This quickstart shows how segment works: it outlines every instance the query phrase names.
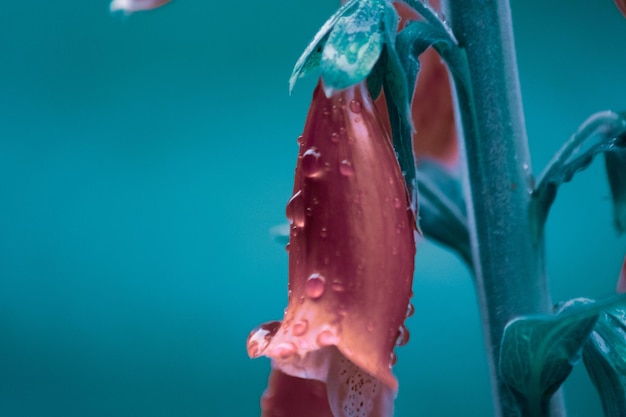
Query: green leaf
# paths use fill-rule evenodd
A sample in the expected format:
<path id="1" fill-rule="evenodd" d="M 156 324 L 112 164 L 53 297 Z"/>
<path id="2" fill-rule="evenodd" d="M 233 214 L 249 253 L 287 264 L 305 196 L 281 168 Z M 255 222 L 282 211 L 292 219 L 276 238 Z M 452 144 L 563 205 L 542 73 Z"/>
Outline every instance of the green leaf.
<path id="1" fill-rule="evenodd" d="M 621 233 L 626 233 L 626 134 L 621 136 L 621 149 L 615 149 L 604 154 L 605 158 L 605 164 L 612 197 L 614 213 L 614 221 L 616 229 Z"/>
<path id="2" fill-rule="evenodd" d="M 426 161 L 419 164 L 417 171 L 417 180 L 419 192 L 419 203 L 420 225 L 425 236 L 453 249 L 458 253 L 469 267 L 473 265 L 469 234 L 467 224 L 465 201 L 463 197 L 460 181 L 452 176 L 436 162 Z"/>
<path id="3" fill-rule="evenodd" d="M 343 15 L 352 12 L 358 0 L 349 0 L 338 9 L 325 23 L 320 29 L 301 55 L 295 65 L 289 80 L 289 92 L 291 93 L 297 80 L 305 76 L 318 67 L 321 60 L 322 53 L 324 46 L 328 40 L 329 34 L 337 22 Z"/>
<path id="4" fill-rule="evenodd" d="M 609 111 L 593 114 L 564 145 L 549 164 L 542 174 L 534 191 L 531 208 L 536 237 L 541 236 L 549 210 L 556 197 L 557 190 L 560 185 L 571 180 L 576 172 L 583 170 L 589 166 L 597 154 L 608 152 L 624 152 L 626 148 L 626 119 L 625 115 Z M 622 222 L 624 214 L 624 169 L 623 160 L 618 156 L 617 163 L 609 157 L 610 170 L 609 174 L 616 210 L 616 218 L 619 218 L 618 229 L 623 232 Z M 615 172 L 615 168 L 619 171 L 621 166 L 621 172 Z M 619 189 L 613 190 L 614 185 Z"/>
<path id="5" fill-rule="evenodd" d="M 447 33 L 447 38 L 452 39 L 454 44 L 457 44 L 451 29 L 450 29 L 439 15 L 437 11 L 432 8 L 427 2 L 423 2 L 419 0 L 399 0 L 412 8 L 416 11 L 431 25 L 439 31 Z"/>
<path id="6" fill-rule="evenodd" d="M 553 316 L 531 316 L 514 319 L 505 328 L 501 344 L 499 367 L 501 376 L 510 389 L 524 399 L 525 415 L 542 415 L 548 405 L 550 397 L 568 376 L 574 364 L 579 360 L 581 350 L 593 329 L 601 313 L 606 310 L 626 302 L 626 296 L 618 296 L 602 302 L 595 302 L 583 299 L 575 299 L 561 305 L 558 314 Z"/>
<path id="7" fill-rule="evenodd" d="M 583 350 L 583 361 L 590 377 L 600 396 L 604 411 L 605 417 L 626 417 L 626 309 L 619 308 L 602 314 Z"/>
<path id="8" fill-rule="evenodd" d="M 382 51 L 384 41 L 382 21 L 386 4 L 385 0 L 361 0 L 353 9 L 339 17 L 333 28 L 323 49 L 320 66 L 327 94 L 336 89 L 344 89 L 365 79 L 376 63 Z"/>

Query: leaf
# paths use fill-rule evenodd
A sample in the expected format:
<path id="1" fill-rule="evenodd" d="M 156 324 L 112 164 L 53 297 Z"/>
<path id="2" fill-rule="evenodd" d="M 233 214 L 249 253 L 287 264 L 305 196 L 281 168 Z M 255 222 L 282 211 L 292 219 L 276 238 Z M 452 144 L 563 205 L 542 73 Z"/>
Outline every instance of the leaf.
<path id="1" fill-rule="evenodd" d="M 358 0 L 349 0 L 339 8 L 325 23 L 320 29 L 301 55 L 295 65 L 289 80 L 289 92 L 291 93 L 297 80 L 307 75 L 313 70 L 318 67 L 321 60 L 322 51 L 331 31 L 337 22 L 343 15 L 351 12 Z"/>
<path id="2" fill-rule="evenodd" d="M 551 206 L 555 199 L 558 188 L 562 183 L 570 181 L 576 172 L 583 170 L 589 166 L 597 154 L 607 152 L 618 152 L 617 158 L 609 157 L 607 169 L 613 195 L 616 219 L 618 230 L 623 231 L 624 203 L 626 192 L 624 188 L 624 159 L 622 155 L 626 150 L 626 119 L 625 115 L 609 111 L 605 111 L 593 115 L 582 124 L 577 131 L 564 145 L 545 169 L 540 178 L 538 184 L 534 190 L 530 208 L 536 236 L 540 237 Z"/>
<path id="3" fill-rule="evenodd" d="M 420 222 L 421 229 L 427 237 L 436 241 L 457 251 L 466 264 L 471 267 L 473 263 L 470 240 L 467 225 L 466 209 L 460 182 L 449 174 L 437 162 L 425 161 L 418 166 L 417 173 L 417 180 L 419 192 Z"/>
<path id="4" fill-rule="evenodd" d="M 344 89 L 365 79 L 372 69 L 380 56 L 384 44 L 383 28 L 381 22 L 383 18 L 385 7 L 385 0 L 361 0 L 355 8 L 349 12 L 345 13 L 338 19 L 330 33 L 322 52 L 320 66 L 327 94 L 336 89 Z"/>
<path id="5" fill-rule="evenodd" d="M 600 396 L 605 417 L 626 417 L 626 308 L 618 308 L 602 314 L 583 350 L 583 361 L 589 375 Z"/>
<path id="6" fill-rule="evenodd" d="M 579 360 L 581 350 L 593 329 L 601 313 L 605 310 L 626 303 L 626 296 L 618 296 L 601 302 L 595 302 L 584 299 L 575 299 L 561 305 L 558 314 L 553 316 L 531 316 L 514 319 L 505 327 L 501 345 L 499 366 L 501 377 L 511 390 L 525 399 L 528 415 L 541 415 L 548 403 L 551 395 L 555 392 L 570 373 L 574 364 Z"/>
<path id="7" fill-rule="evenodd" d="M 397 35 L 394 46 L 392 42 L 392 35 L 387 32 L 387 42 L 385 46 L 385 55 L 387 59 L 386 69 L 383 83 L 387 100 L 387 107 L 392 131 L 393 143 L 405 180 L 411 199 L 413 209 L 417 211 L 417 184 L 414 153 L 413 148 L 413 128 L 411 113 L 411 100 L 419 68 L 418 56 L 434 43 L 453 44 L 451 39 L 445 32 L 426 22 L 411 22 Z M 429 105 L 426 103 L 415 103 L 412 105 Z M 429 229 L 433 230 L 434 225 L 428 224 Z M 433 214 L 432 210 L 426 215 Z M 465 251 L 464 259 L 468 251 Z"/>
<path id="8" fill-rule="evenodd" d="M 613 150 L 605 153 L 605 164 L 613 202 L 614 220 L 615 226 L 619 233 L 626 233 L 626 134 L 621 136 L 621 149 Z"/>

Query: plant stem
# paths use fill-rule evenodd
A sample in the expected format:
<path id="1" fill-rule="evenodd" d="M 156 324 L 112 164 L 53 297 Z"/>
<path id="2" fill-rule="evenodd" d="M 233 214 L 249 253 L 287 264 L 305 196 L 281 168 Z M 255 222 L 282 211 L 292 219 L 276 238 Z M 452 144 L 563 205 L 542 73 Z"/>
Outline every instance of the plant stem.
<path id="1" fill-rule="evenodd" d="M 461 150 L 465 155 L 465 191 L 479 305 L 491 373 L 495 413 L 499 417 L 517 416 L 520 410 L 528 409 L 527 405 L 519 404 L 499 376 L 498 361 L 503 329 L 510 320 L 521 315 L 552 312 L 545 271 L 543 242 L 533 238 L 529 214 L 531 183 L 531 166 L 518 77 L 509 0 L 443 0 L 444 12 L 461 47 L 465 50 L 469 71 L 470 103 L 457 103 L 462 130 Z M 556 395 L 548 416 L 565 417 L 560 395 Z"/>

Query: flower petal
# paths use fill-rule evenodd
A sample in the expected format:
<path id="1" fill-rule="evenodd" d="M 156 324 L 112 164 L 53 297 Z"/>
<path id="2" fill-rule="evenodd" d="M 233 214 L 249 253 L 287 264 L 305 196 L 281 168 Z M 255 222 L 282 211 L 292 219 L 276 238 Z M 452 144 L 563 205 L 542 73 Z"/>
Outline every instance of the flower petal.
<path id="1" fill-rule="evenodd" d="M 390 141 L 363 82 L 325 97 L 321 82 L 315 92 L 300 144 L 293 196 L 287 206 L 287 216 L 291 225 L 289 248 L 289 301 L 283 322 L 271 322 L 252 332 L 248 340 L 248 350 L 251 357 L 265 355 L 273 359 L 273 368 L 291 376 L 326 381 L 330 406 L 335 416 L 389 416 L 398 383 L 390 370 L 395 360 L 393 349 L 400 334 L 406 341 L 406 329 L 403 325 L 410 299 L 415 249 L 415 224 L 401 172 Z"/>

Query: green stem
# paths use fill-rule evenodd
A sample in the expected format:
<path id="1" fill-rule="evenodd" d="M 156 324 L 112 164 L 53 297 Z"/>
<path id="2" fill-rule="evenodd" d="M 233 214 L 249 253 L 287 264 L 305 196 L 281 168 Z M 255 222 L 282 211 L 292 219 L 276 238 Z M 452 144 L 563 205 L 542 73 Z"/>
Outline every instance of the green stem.
<path id="1" fill-rule="evenodd" d="M 545 272 L 543 242 L 533 238 L 529 214 L 531 183 L 531 167 L 518 77 L 509 2 L 505 0 L 475 0 L 469 1 L 443 0 L 444 12 L 461 47 L 465 50 L 469 71 L 469 97 L 472 102 L 463 104 L 457 99 L 462 129 L 461 151 L 465 154 L 466 181 L 464 185 L 468 209 L 468 216 L 478 297 L 491 374 L 495 413 L 499 417 L 515 416 L 523 408 L 509 391 L 499 376 L 498 365 L 500 345 L 505 324 L 517 316 L 538 313 L 551 313 L 551 305 Z M 561 397 L 555 396 L 550 417 L 564 417 Z"/>

